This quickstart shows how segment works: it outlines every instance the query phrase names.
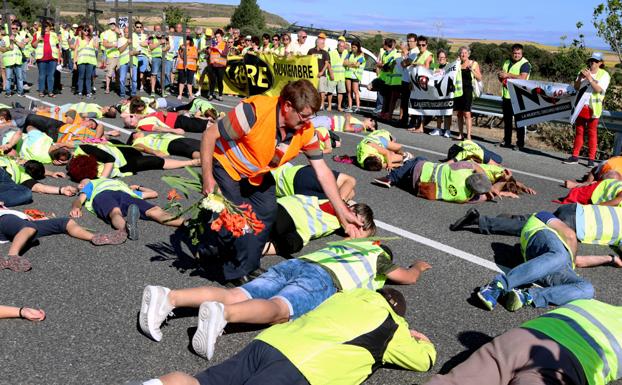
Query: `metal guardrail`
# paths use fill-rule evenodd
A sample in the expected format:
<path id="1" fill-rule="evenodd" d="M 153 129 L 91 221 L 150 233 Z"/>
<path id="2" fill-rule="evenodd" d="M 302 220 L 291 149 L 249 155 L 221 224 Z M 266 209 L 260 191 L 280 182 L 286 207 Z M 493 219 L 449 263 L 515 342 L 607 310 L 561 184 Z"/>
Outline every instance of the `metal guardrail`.
<path id="1" fill-rule="evenodd" d="M 473 100 L 472 109 L 472 113 L 482 116 L 489 117 L 489 126 L 493 128 L 493 118 L 503 118 L 502 105 L 502 99 L 500 96 L 490 95 L 483 95 Z M 604 128 L 615 133 L 614 151 L 614 155 L 618 155 L 622 153 L 622 112 L 616 111 L 610 111 L 604 110 L 599 122 L 599 127 Z M 570 124 L 566 121 L 558 121 L 560 120 L 554 122 Z"/>

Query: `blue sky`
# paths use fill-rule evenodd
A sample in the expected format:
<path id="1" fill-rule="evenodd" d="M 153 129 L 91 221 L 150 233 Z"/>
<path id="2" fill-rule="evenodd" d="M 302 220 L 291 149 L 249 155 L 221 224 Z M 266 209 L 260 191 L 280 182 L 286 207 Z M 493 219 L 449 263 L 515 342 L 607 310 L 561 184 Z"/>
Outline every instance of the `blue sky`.
<path id="1" fill-rule="evenodd" d="M 554 45 L 559 45 L 561 35 L 568 35 L 567 43 L 577 36 L 576 21 L 582 21 L 584 25 L 583 30 L 588 47 L 605 48 L 606 44 L 597 36 L 591 20 L 594 7 L 603 0 L 536 0 L 502 1 L 488 0 L 466 1 L 449 0 L 439 1 L 415 1 L 397 0 L 387 1 L 349 0 L 293 0 L 279 1 L 258 0 L 261 9 L 278 14 L 291 22 L 336 30 L 378 30 L 402 33 L 414 32 L 420 34 L 435 36 L 439 34 L 447 39 L 452 37 L 512 40 L 525 40 Z M 201 2 L 238 5 L 240 1 L 232 0 L 193 0 Z"/>

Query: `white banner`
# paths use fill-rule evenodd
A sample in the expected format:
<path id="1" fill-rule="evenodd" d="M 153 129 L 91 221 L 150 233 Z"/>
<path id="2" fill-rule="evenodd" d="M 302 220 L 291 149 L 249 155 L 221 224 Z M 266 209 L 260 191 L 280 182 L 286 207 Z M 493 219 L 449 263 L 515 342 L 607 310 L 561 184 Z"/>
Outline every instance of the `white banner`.
<path id="1" fill-rule="evenodd" d="M 514 79 L 510 79 L 507 83 L 517 127 L 522 127 L 552 120 L 567 120 L 573 124 L 582 108 L 589 100 L 592 89 L 589 83 L 585 82 L 577 92 L 572 85 L 560 83 Z"/>
<path id="2" fill-rule="evenodd" d="M 411 99 L 411 108 L 409 108 L 409 115 L 441 116 L 452 115 L 453 111 L 455 85 L 455 77 L 460 67 L 458 61 L 448 64 L 444 69 L 433 71 L 421 66 L 417 66 L 410 70 L 410 77 L 412 88 L 410 97 Z"/>
<path id="3" fill-rule="evenodd" d="M 129 16 L 120 16 L 118 19 L 118 24 L 120 29 L 123 30 L 129 23 Z M 132 32 L 131 29 L 130 27 L 130 32 Z"/>

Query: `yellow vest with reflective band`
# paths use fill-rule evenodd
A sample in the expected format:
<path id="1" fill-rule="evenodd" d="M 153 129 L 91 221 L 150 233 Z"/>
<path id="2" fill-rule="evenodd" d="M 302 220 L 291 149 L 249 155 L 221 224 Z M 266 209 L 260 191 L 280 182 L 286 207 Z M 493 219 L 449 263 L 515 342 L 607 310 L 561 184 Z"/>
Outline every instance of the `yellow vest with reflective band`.
<path id="1" fill-rule="evenodd" d="M 152 49 L 150 47 L 149 49 L 151 58 L 162 58 L 162 47 L 160 43 L 159 43 L 157 47 Z M 155 69 L 152 68 L 152 72 L 155 72 Z"/>
<path id="2" fill-rule="evenodd" d="M 576 228 L 577 238 L 583 243 L 607 245 L 619 245 L 622 240 L 622 207 L 603 206 L 595 205 L 577 205 Z M 579 218 L 584 218 L 581 222 Z"/>
<path id="3" fill-rule="evenodd" d="M 93 189 L 90 198 L 86 200 L 84 205 L 87 210 L 94 213 L 93 207 L 92 205 L 95 198 L 99 193 L 106 191 L 121 191 L 126 193 L 132 196 L 132 197 L 141 199 L 143 199 L 139 196 L 123 181 L 106 178 L 100 178 L 89 181 L 93 184 Z"/>
<path id="4" fill-rule="evenodd" d="M 574 256 L 570 248 L 562 237 L 554 230 L 548 226 L 543 222 L 539 219 L 533 214 L 527 221 L 523 227 L 521 231 L 520 240 L 521 252 L 523 256 L 525 262 L 529 259 L 526 254 L 527 248 L 531 239 L 537 232 L 542 231 L 550 231 L 561 241 L 568 252 L 571 260 L 573 269 L 574 269 Z"/>
<path id="5" fill-rule="evenodd" d="M 303 245 L 307 245 L 310 240 L 326 236 L 342 227 L 337 217 L 321 210 L 320 205 L 329 201 L 327 200 L 320 200 L 316 197 L 312 196 L 296 195 L 281 197 L 277 199 L 277 203 L 283 207 L 287 211 L 294 223 L 298 234 L 302 239 Z"/>
<path id="6" fill-rule="evenodd" d="M 67 50 L 70 48 L 69 45 L 69 31 L 63 28 L 61 28 L 60 31 L 61 38 L 60 39 L 61 47 L 63 50 Z"/>
<path id="7" fill-rule="evenodd" d="M 618 195 L 622 192 L 622 182 L 615 179 L 606 179 L 601 181 L 593 192 L 591 198 L 591 204 L 598 204 L 612 200 Z"/>
<path id="8" fill-rule="evenodd" d="M 350 63 L 358 62 L 361 58 L 362 61 L 357 68 L 351 67 L 345 67 L 345 77 L 348 79 L 356 79 L 361 83 L 366 63 L 365 55 L 361 53 L 357 56 L 354 56 L 351 51 L 346 58 Z"/>
<path id="9" fill-rule="evenodd" d="M 459 97 L 463 95 L 463 87 L 462 76 L 461 65 L 459 61 L 458 63 L 457 71 L 455 79 L 455 87 L 454 96 L 455 98 Z M 473 91 L 473 95 L 475 98 L 475 91 L 477 88 L 477 80 L 472 71 L 471 76 L 471 82 Z M 477 62 L 473 61 L 472 68 L 476 68 L 479 66 Z"/>
<path id="10" fill-rule="evenodd" d="M 331 127 L 333 131 L 343 132 L 345 129 L 346 116 L 342 115 L 335 115 L 332 117 L 333 123 L 333 127 Z M 352 115 L 349 122 L 352 127 L 360 127 L 361 131 L 363 130 L 363 122 Z"/>
<path id="11" fill-rule="evenodd" d="M 504 167 L 497 165 L 483 164 L 479 164 L 479 165 L 484 171 L 489 180 L 493 183 L 498 180 L 504 175 L 505 169 Z"/>
<path id="12" fill-rule="evenodd" d="M 111 144 L 95 143 L 97 144 L 90 144 L 88 145 L 93 146 L 109 154 L 114 157 L 113 168 L 109 176 L 112 178 L 127 176 L 132 175 L 131 171 L 123 173 L 119 169 L 127 164 L 127 161 L 122 153 L 115 145 Z M 83 155 L 89 155 L 82 150 L 80 146 L 74 151 L 74 156 Z M 100 177 L 103 171 L 104 164 L 98 161 L 98 174 Z"/>
<path id="13" fill-rule="evenodd" d="M 326 145 L 325 140 L 326 138 L 330 138 L 329 130 L 327 128 L 323 127 L 315 127 L 315 131 L 317 136 L 318 136 L 320 148 L 322 151 L 326 149 Z"/>
<path id="14" fill-rule="evenodd" d="M 462 149 L 454 158 L 457 161 L 471 160 L 475 160 L 479 163 L 483 163 L 484 159 L 484 150 L 476 143 L 470 140 L 464 140 L 454 144 Z"/>
<path id="15" fill-rule="evenodd" d="M 275 194 L 277 198 L 296 194 L 294 193 L 294 180 L 296 173 L 305 166 L 299 165 L 295 166 L 290 163 L 286 163 L 281 166 L 275 169 L 271 170 L 272 175 L 275 181 Z"/>
<path id="16" fill-rule="evenodd" d="M 30 34 L 30 32 L 21 30 L 17 36 L 16 41 L 22 42 L 27 38 L 31 39 L 32 43 L 32 34 Z M 29 58 L 34 50 L 34 49 L 31 44 L 31 43 L 27 43 L 22 50 L 23 54 L 27 57 Z"/>
<path id="17" fill-rule="evenodd" d="M 42 134 L 34 139 L 33 136 L 29 134 L 23 140 L 19 155 L 23 160 L 36 160 L 45 164 L 53 163 L 49 153 L 50 148 L 53 144 L 53 139 L 44 133 L 40 133 Z"/>
<path id="18" fill-rule="evenodd" d="M 593 114 L 592 115 L 593 118 L 598 118 L 602 115 L 604 98 L 605 96 L 605 90 L 601 93 L 592 92 L 590 98 L 589 102 L 589 106 L 592 110 Z M 603 69 L 599 68 L 594 78 L 597 81 L 599 81 L 605 77 L 610 77 L 609 73 Z"/>
<path id="19" fill-rule="evenodd" d="M 22 53 L 18 45 L 14 41 L 13 48 L 3 53 L 2 54 L 3 65 L 6 67 L 17 65 L 22 65 Z M 9 37 L 9 36 L 2 37 L 3 46 L 6 48 L 10 48 L 11 43 Z"/>
<path id="20" fill-rule="evenodd" d="M 596 300 L 576 300 L 523 324 L 521 328 L 535 330 L 544 334 L 564 347 L 573 354 L 582 367 L 588 385 L 604 385 L 622 378 L 622 307 L 610 305 Z"/>
<path id="21" fill-rule="evenodd" d="M 510 60 L 506 60 L 503 65 L 503 71 L 510 74 L 515 75 L 520 75 L 520 68 L 526 63 L 530 63 L 524 57 L 516 63 L 512 64 Z M 510 97 L 509 91 L 506 85 L 502 85 L 502 98 L 509 99 Z M 527 79 L 529 79 L 529 75 L 528 73 Z"/>
<path id="22" fill-rule="evenodd" d="M 49 40 L 53 59 L 58 60 L 60 56 L 60 51 L 58 47 L 59 41 L 57 34 L 54 32 L 49 32 Z M 37 60 L 43 59 L 44 53 L 44 43 L 43 36 L 37 36 L 40 40 L 37 46 L 35 52 L 36 50 L 35 56 Z"/>
<path id="23" fill-rule="evenodd" d="M 132 146 L 141 145 L 152 150 L 159 151 L 167 155 L 170 155 L 168 151 L 169 146 L 172 141 L 177 139 L 184 138 L 184 136 L 174 134 L 170 133 L 157 133 L 155 134 L 151 134 L 135 139 Z"/>
<path id="24" fill-rule="evenodd" d="M 199 62 L 205 62 L 207 59 L 207 53 L 206 49 L 208 48 L 208 44 L 211 44 L 211 38 L 209 39 L 209 43 L 207 37 L 204 35 L 199 39 L 198 44 Z"/>
<path id="25" fill-rule="evenodd" d="M 80 114 L 92 113 L 96 114 L 96 118 L 102 118 L 103 114 L 102 113 L 101 108 L 98 104 L 92 103 L 81 102 L 79 103 L 71 104 L 68 111 L 73 110 Z"/>
<path id="26" fill-rule="evenodd" d="M 204 99 L 200 98 L 195 98 L 191 107 L 189 111 L 190 114 L 194 114 L 199 111 L 203 114 L 207 111 L 211 109 L 215 109 L 215 107 L 208 101 Z"/>
<path id="27" fill-rule="evenodd" d="M 336 48 L 335 50 L 329 50 L 330 62 L 332 69 L 334 77 L 333 81 L 338 82 L 336 81 L 341 81 L 345 80 L 345 68 L 343 65 L 344 60 L 348 54 L 348 50 L 341 51 L 341 55 Z"/>
<path id="28" fill-rule="evenodd" d="M 107 58 L 117 58 L 121 55 L 118 49 L 118 41 L 119 37 L 118 37 L 117 33 L 109 29 L 101 33 L 100 38 L 101 36 L 102 46 L 103 48 L 103 39 L 114 45 L 114 48 L 104 48 L 105 54 Z"/>
<path id="29" fill-rule="evenodd" d="M 433 63 L 434 64 L 435 64 L 435 60 L 434 56 L 430 51 L 426 50 L 425 52 L 419 54 L 419 55 L 413 64 L 416 65 L 425 65 L 426 61 L 427 61 L 428 57 L 432 56 L 432 60 L 430 64 L 431 67 Z"/>
<path id="30" fill-rule="evenodd" d="M 299 258 L 303 260 L 317 263 L 331 272 L 337 288 L 342 291 L 352 290 L 358 288 L 366 288 L 374 291 L 383 287 L 386 280 L 386 276 L 377 274 L 377 261 L 379 257 L 386 258 L 386 253 L 380 246 L 371 241 L 355 240 L 330 243 L 328 247 L 300 257 Z"/>
<path id="31" fill-rule="evenodd" d="M 130 51 L 134 51 L 137 50 L 137 41 L 132 40 L 132 48 L 128 43 L 130 43 L 128 39 L 124 37 L 120 37 L 118 40 L 121 46 L 122 45 L 128 44 L 128 45 L 123 52 L 120 52 L 119 57 L 119 65 L 124 65 L 129 63 L 130 59 Z M 138 60 L 137 56 L 132 56 L 132 62 L 134 66 L 138 66 Z"/>
<path id="32" fill-rule="evenodd" d="M 451 202 L 463 203 L 468 201 L 473 197 L 473 193 L 469 189 L 466 184 L 466 179 L 473 174 L 474 169 L 464 169 L 452 170 L 449 164 L 445 164 L 429 162 L 425 162 L 422 167 L 419 183 L 434 183 L 436 200 L 441 200 Z"/>
<path id="33" fill-rule="evenodd" d="M 138 33 L 133 32 L 132 35 L 133 42 L 135 46 L 135 50 L 139 51 L 139 55 L 143 55 L 148 56 L 150 55 L 148 47 L 144 47 L 140 44 L 146 41 L 148 37 L 148 35 L 144 33 L 136 34 Z"/>
<path id="34" fill-rule="evenodd" d="M 5 169 L 7 173 L 11 176 L 11 178 L 16 184 L 20 184 L 28 180 L 32 179 L 32 177 L 26 173 L 24 167 L 18 164 L 16 160 L 4 156 L 0 156 L 0 167 Z"/>
<path id="35" fill-rule="evenodd" d="M 396 73 L 395 69 L 396 65 L 396 60 L 402 56 L 399 51 L 395 49 L 392 50 L 384 52 L 381 57 L 380 60 L 384 67 L 380 70 L 379 78 L 384 81 L 386 85 L 401 85 L 401 74 Z"/>
<path id="36" fill-rule="evenodd" d="M 383 165 L 386 165 L 387 160 L 385 158 L 378 150 L 369 145 L 369 143 L 373 143 L 381 147 L 385 147 L 380 138 L 384 138 L 387 142 L 391 142 L 391 135 L 389 131 L 382 129 L 371 132 L 366 135 L 357 146 L 357 162 L 362 166 L 365 160 L 366 159 L 371 156 L 375 156 L 381 159 Z"/>
<path id="37" fill-rule="evenodd" d="M 77 63 L 78 65 L 83 64 L 90 64 L 96 66 L 97 64 L 97 47 L 94 38 L 87 42 L 86 40 L 78 39 L 78 46 Z"/>

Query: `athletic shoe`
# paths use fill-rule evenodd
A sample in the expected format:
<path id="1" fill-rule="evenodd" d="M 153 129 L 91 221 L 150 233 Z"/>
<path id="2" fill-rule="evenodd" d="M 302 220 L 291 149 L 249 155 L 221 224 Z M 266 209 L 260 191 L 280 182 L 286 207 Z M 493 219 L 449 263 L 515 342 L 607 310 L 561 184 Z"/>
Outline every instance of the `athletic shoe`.
<path id="1" fill-rule="evenodd" d="M 437 129 L 432 130 L 429 134 L 429 135 L 434 136 L 440 136 L 442 135 L 441 130 Z"/>
<path id="2" fill-rule="evenodd" d="M 86 99 L 90 99 L 94 96 L 93 95 L 89 93 L 89 94 L 86 95 Z"/>
<path id="3" fill-rule="evenodd" d="M 485 286 L 481 287 L 477 293 L 477 296 L 485 307 L 489 310 L 492 311 L 497 304 L 498 303 L 498 299 L 504 290 L 502 284 L 498 281 L 494 281 L 489 284 Z"/>
<path id="4" fill-rule="evenodd" d="M 214 99 L 214 95 L 210 95 L 207 97 L 208 101 L 210 101 Z"/>
<path id="5" fill-rule="evenodd" d="M 386 177 L 380 177 L 382 178 L 377 178 L 373 180 L 373 184 L 374 183 L 387 188 L 390 188 L 392 185 L 391 181 Z"/>
<path id="6" fill-rule="evenodd" d="M 592 168 L 595 166 L 595 162 L 593 160 L 589 160 L 587 164 L 587 167 Z"/>
<path id="7" fill-rule="evenodd" d="M 170 289 L 160 286 L 152 286 L 150 285 L 145 287 L 142 298 L 142 302 L 139 317 L 139 324 L 143 333 L 157 342 L 161 341 L 162 337 L 162 333 L 160 327 L 166 320 L 174 308 L 168 301 L 168 296 Z"/>
<path id="8" fill-rule="evenodd" d="M 14 255 L 10 255 L 3 259 L 2 269 L 8 269 L 14 272 L 25 272 L 31 270 L 32 266 L 28 258 L 24 256 Z"/>
<path id="9" fill-rule="evenodd" d="M 404 162 L 405 162 L 414 158 L 414 155 L 412 153 L 408 152 L 404 152 L 403 161 Z"/>
<path id="10" fill-rule="evenodd" d="M 478 210 L 474 208 L 469 208 L 463 217 L 460 218 L 449 227 L 451 231 L 457 231 L 462 229 L 467 226 L 478 224 L 480 214 Z"/>
<path id="11" fill-rule="evenodd" d="M 193 348 L 197 354 L 209 360 L 213 357 L 216 340 L 222 334 L 227 323 L 224 317 L 224 305 L 218 302 L 208 301 L 201 304 L 199 311 L 199 318 L 197 330 L 193 338 L 192 343 Z"/>
<path id="12" fill-rule="evenodd" d="M 31 100 L 27 109 L 29 110 L 27 111 L 34 111 L 32 110 L 38 106 L 36 102 L 33 100 Z"/>
<path id="13" fill-rule="evenodd" d="M 223 101 L 223 97 L 220 95 L 216 96 L 215 99 L 219 101 Z"/>
<path id="14" fill-rule="evenodd" d="M 524 306 L 532 304 L 533 300 L 532 296 L 525 290 L 516 289 L 512 289 L 512 291 L 508 292 L 505 297 L 505 301 L 504 306 L 507 310 L 513 312 L 518 310 Z"/>
<path id="15" fill-rule="evenodd" d="M 444 130 L 443 135 L 446 138 L 451 138 L 451 134 L 450 130 Z"/>
<path id="16" fill-rule="evenodd" d="M 138 220 L 140 216 L 140 212 L 138 206 L 132 203 L 128 208 L 126 219 L 126 229 L 128 236 L 129 240 L 138 240 L 139 236 L 138 231 Z"/>
<path id="17" fill-rule="evenodd" d="M 357 107 L 353 109 L 353 113 L 359 113 L 360 109 L 360 108 Z"/>
<path id="18" fill-rule="evenodd" d="M 346 107 L 343 111 L 343 112 L 348 113 L 352 113 L 353 111 L 353 109 L 349 107 L 347 109 Z"/>
<path id="19" fill-rule="evenodd" d="M 575 156 L 570 156 L 570 157 L 563 161 L 561 162 L 564 164 L 578 164 L 579 158 Z"/>

